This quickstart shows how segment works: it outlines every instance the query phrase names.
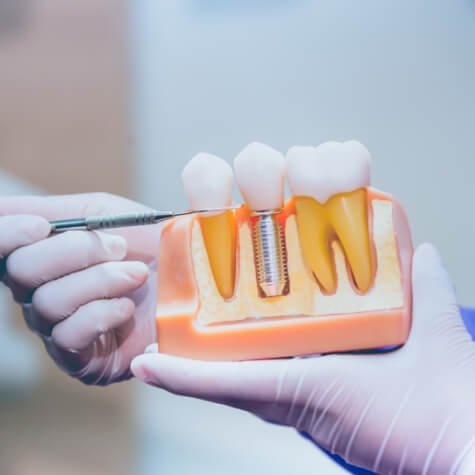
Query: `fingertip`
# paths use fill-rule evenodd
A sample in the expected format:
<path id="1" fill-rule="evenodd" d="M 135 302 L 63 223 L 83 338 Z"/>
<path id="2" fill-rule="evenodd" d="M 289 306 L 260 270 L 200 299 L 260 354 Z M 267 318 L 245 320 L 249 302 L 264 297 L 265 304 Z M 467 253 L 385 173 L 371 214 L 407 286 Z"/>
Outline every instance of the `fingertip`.
<path id="1" fill-rule="evenodd" d="M 125 297 L 120 297 L 122 298 L 117 298 L 115 304 L 116 302 L 118 312 L 122 315 L 126 316 L 130 316 L 134 314 L 135 310 L 135 302 L 129 298 Z"/>
<path id="2" fill-rule="evenodd" d="M 101 232 L 96 231 L 95 233 L 101 242 L 104 249 L 109 255 L 113 260 L 120 260 L 124 259 L 127 253 L 128 249 L 128 244 L 125 238 L 118 235 Z"/>
<path id="3" fill-rule="evenodd" d="M 146 264 L 142 262 L 138 261 L 128 261 L 127 264 L 127 272 L 130 277 L 136 281 L 139 286 L 145 282 L 149 276 L 149 270 Z"/>
<path id="4" fill-rule="evenodd" d="M 145 349 L 144 353 L 158 353 L 158 343 L 155 343 L 148 345 Z"/>
<path id="5" fill-rule="evenodd" d="M 130 369 L 133 375 L 138 379 L 144 382 L 146 382 L 146 374 L 141 360 L 143 355 L 139 355 L 133 359 L 130 365 Z"/>
<path id="6" fill-rule="evenodd" d="M 33 242 L 38 240 L 43 239 L 49 236 L 52 230 L 51 224 L 44 218 L 40 216 L 31 216 L 31 236 L 34 240 Z"/>
<path id="7" fill-rule="evenodd" d="M 428 261 L 442 265 L 442 260 L 439 252 L 435 245 L 429 242 L 426 242 L 419 245 L 416 250 L 414 254 L 414 261 Z"/>
<path id="8" fill-rule="evenodd" d="M 431 243 L 426 242 L 418 246 L 418 247 L 414 253 L 412 270 L 413 284 L 417 286 L 423 282 L 432 281 L 435 279 L 443 282 L 450 287 L 453 288 L 450 278 L 445 268 L 440 254 L 437 248 Z"/>
<path id="9" fill-rule="evenodd" d="M 136 378 L 147 384 L 153 384 L 157 386 L 160 384 L 153 369 L 153 361 L 151 357 L 156 359 L 157 355 L 147 354 L 143 354 L 134 358 L 131 363 L 130 367 L 131 371 Z"/>

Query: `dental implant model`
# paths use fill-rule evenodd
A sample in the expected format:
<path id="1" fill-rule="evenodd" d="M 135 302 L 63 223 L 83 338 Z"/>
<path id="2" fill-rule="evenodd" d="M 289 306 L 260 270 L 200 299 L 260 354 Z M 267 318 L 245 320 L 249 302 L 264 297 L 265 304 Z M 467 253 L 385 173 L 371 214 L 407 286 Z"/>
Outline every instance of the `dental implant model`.
<path id="1" fill-rule="evenodd" d="M 360 142 L 348 141 L 343 143 L 329 142 L 316 147 L 292 147 L 287 154 L 287 160 L 277 151 L 263 144 L 251 144 L 238 154 L 234 162 L 237 183 L 245 202 L 240 208 L 208 216 L 189 216 L 176 219 L 164 227 L 159 247 L 158 268 L 157 334 L 160 352 L 200 359 L 217 360 L 240 360 L 366 349 L 402 345 L 409 334 L 411 311 L 411 271 L 412 243 L 405 213 L 396 198 L 370 187 L 370 154 Z M 183 183 L 192 208 L 230 206 L 233 175 L 231 167 L 222 159 L 208 154 L 197 154 L 183 171 Z M 286 174 L 293 197 L 284 203 L 283 186 Z"/>
<path id="2" fill-rule="evenodd" d="M 234 165 L 238 185 L 248 207 L 252 210 L 250 224 L 252 232 L 257 283 L 262 297 L 274 297 L 283 295 L 289 291 L 289 286 L 284 233 L 281 222 L 278 218 L 278 214 L 282 212 L 284 200 L 285 159 L 279 152 L 263 144 L 255 143 L 249 145 L 235 158 Z"/>

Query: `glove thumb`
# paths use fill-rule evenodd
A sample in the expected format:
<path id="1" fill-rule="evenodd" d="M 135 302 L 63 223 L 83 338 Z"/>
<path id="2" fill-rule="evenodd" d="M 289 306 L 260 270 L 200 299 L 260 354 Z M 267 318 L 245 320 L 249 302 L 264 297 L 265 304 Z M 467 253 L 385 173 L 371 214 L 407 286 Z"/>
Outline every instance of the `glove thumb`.
<path id="1" fill-rule="evenodd" d="M 464 326 L 456 300 L 455 291 L 451 280 L 442 263 L 440 255 L 436 248 L 431 244 L 426 243 L 419 246 L 413 257 L 412 277 L 413 299 L 413 318 L 411 334 L 407 345 L 417 344 L 425 344 L 431 341 L 431 338 L 437 338 L 437 345 L 448 344 L 455 339 L 458 345 L 465 339 L 471 343 L 471 338 Z"/>

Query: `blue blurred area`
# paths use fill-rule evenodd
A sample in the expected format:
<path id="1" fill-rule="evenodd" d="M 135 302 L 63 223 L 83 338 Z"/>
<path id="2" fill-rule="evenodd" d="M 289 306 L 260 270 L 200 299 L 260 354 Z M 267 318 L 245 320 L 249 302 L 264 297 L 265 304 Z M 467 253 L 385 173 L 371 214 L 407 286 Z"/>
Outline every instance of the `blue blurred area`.
<path id="1" fill-rule="evenodd" d="M 219 21 L 236 18 L 236 16 L 253 14 L 257 13 L 267 15 L 272 15 L 278 12 L 292 11 L 298 6 L 307 1 L 301 0 L 290 1 L 288 0 L 251 0 L 231 1 L 209 0 L 198 1 L 190 0 L 185 0 L 184 5 L 186 11 L 197 18 L 205 20 L 212 19 L 218 19 Z"/>
<path id="2" fill-rule="evenodd" d="M 461 314 L 465 325 L 468 331 L 471 335 L 473 340 L 475 341 L 475 308 L 465 307 L 460 307 Z"/>

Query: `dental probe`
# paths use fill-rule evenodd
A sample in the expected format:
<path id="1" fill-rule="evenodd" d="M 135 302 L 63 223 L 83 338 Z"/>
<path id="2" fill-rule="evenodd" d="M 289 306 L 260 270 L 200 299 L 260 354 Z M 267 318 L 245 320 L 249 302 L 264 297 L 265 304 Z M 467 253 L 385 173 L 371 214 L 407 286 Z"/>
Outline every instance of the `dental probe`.
<path id="1" fill-rule="evenodd" d="M 51 221 L 51 234 L 58 233 L 70 230 L 94 230 L 155 224 L 165 220 L 180 216 L 213 212 L 218 212 L 237 209 L 242 205 L 230 206 L 232 207 L 201 209 L 175 213 L 172 211 L 160 211 L 156 210 L 148 212 L 119 214 L 99 216 L 94 216 L 83 218 L 74 218 L 61 220 Z"/>

